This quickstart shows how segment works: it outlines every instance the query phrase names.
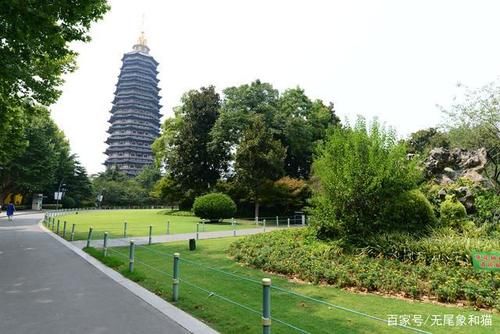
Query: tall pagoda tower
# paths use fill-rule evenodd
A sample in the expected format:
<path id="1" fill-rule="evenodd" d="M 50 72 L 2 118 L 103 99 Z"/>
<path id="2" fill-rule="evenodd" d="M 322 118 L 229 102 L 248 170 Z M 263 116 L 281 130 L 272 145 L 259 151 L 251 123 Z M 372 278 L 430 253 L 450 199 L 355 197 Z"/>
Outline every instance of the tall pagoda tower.
<path id="1" fill-rule="evenodd" d="M 154 140 L 159 136 L 160 126 L 160 101 L 157 73 L 158 62 L 149 54 L 150 49 L 146 44 L 146 40 L 143 32 L 137 43 L 133 47 L 133 51 L 123 54 L 121 71 L 116 85 L 115 96 L 111 110 L 110 125 L 108 132 L 109 136 L 106 141 L 108 147 L 104 154 L 108 156 L 104 164 L 108 168 L 115 167 L 119 170 L 131 176 L 137 175 L 144 167 L 153 163 L 153 159 L 151 146 Z"/>

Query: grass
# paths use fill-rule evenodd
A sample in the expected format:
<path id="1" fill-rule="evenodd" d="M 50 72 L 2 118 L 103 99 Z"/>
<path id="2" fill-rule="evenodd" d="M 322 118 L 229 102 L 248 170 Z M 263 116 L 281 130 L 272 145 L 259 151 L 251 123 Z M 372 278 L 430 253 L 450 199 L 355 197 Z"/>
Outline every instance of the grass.
<path id="1" fill-rule="evenodd" d="M 274 287 L 278 287 L 387 320 L 390 315 L 409 316 L 412 321 L 418 316 L 428 319 L 426 325 L 418 328 L 434 333 L 500 333 L 500 315 L 475 311 L 471 308 L 447 306 L 380 296 L 371 294 L 359 294 L 331 287 L 293 282 L 285 278 L 242 266 L 227 257 L 227 249 L 234 238 L 200 240 L 196 251 L 188 251 L 187 242 L 179 242 L 136 247 L 135 267 L 141 279 L 139 283 L 167 300 L 171 301 L 172 253 L 181 252 L 180 273 L 180 299 L 175 305 L 205 322 L 222 333 L 256 333 L 261 331 L 261 320 L 260 315 L 262 295 L 260 280 L 264 277 L 272 278 Z M 310 333 L 415 333 L 408 330 L 389 326 L 385 323 L 335 308 L 278 290 L 272 289 L 272 316 L 302 329 Z M 445 315 L 460 316 L 492 316 L 492 326 L 431 326 L 432 316 L 440 316 L 442 320 Z M 123 271 L 127 266 L 128 248 L 117 248 L 109 250 L 114 264 L 119 258 L 124 263 L 115 270 Z M 274 320 L 272 326 L 273 333 L 300 333 Z M 221 273 L 220 270 L 250 279 L 250 281 Z M 234 304 L 240 304 L 255 311 L 255 313 Z"/>
<path id="2" fill-rule="evenodd" d="M 127 237 L 140 236 L 147 236 L 149 233 L 149 225 L 153 226 L 152 235 L 165 235 L 167 232 L 167 222 L 170 222 L 170 234 L 188 233 L 192 233 L 196 232 L 196 224 L 201 222 L 199 218 L 192 216 L 166 215 L 165 210 L 153 209 L 146 209 L 142 210 L 108 210 L 82 211 L 77 214 L 71 213 L 67 215 L 56 217 L 56 222 L 60 219 L 60 233 L 62 235 L 63 221 L 67 222 L 66 238 L 69 239 L 72 226 L 75 223 L 75 233 L 74 240 L 83 240 L 87 238 L 89 227 L 93 226 L 93 239 L 102 239 L 104 232 L 108 232 L 111 238 L 118 238 L 124 236 L 124 222 L 127 222 Z M 228 220 L 221 223 L 213 224 L 204 224 L 204 231 L 215 231 L 232 230 L 231 222 Z M 237 229 L 254 228 L 256 224 L 251 220 L 245 220 L 237 219 Z M 203 227 L 200 224 L 200 233 Z"/>

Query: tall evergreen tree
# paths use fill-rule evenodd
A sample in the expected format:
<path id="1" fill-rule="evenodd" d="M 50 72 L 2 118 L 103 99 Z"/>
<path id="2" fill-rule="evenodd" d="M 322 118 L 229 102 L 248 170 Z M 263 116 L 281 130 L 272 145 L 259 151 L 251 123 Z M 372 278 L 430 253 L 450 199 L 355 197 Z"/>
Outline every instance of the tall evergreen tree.
<path id="1" fill-rule="evenodd" d="M 213 87 L 202 87 L 199 91 L 193 90 L 185 94 L 182 99 L 182 104 L 176 111 L 176 120 L 167 120 L 163 136 L 159 138 L 155 144 L 155 154 L 160 154 L 163 158 L 167 174 L 166 177 L 174 181 L 183 191 L 188 202 L 192 202 L 195 196 L 202 194 L 210 190 L 220 178 L 221 168 L 221 150 L 215 148 L 209 149 L 210 133 L 219 116 L 220 98 Z M 172 182 L 162 182 L 162 184 L 168 185 Z M 163 148 L 164 152 L 157 152 Z"/>

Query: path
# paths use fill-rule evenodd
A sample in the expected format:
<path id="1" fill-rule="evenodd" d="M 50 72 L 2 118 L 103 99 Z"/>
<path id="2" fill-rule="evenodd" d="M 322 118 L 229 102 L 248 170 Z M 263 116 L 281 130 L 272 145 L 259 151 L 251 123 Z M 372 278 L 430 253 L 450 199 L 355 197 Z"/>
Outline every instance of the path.
<path id="1" fill-rule="evenodd" d="M 189 332 L 173 321 L 108 277 L 42 230 L 37 224 L 42 217 L 41 213 L 16 217 L 14 223 L 8 222 L 5 217 L 0 217 L 0 333 L 11 334 L 74 334 L 146 333 L 150 334 L 157 333 L 179 334 Z"/>
<path id="2" fill-rule="evenodd" d="M 196 233 L 183 233 L 181 234 L 172 234 L 168 235 L 152 236 L 152 243 L 161 243 L 187 240 L 196 238 Z M 113 239 L 108 239 L 108 247 L 127 246 L 131 240 L 134 240 L 135 244 L 140 245 L 148 244 L 149 240 L 148 236 L 144 237 L 133 237 Z M 199 232 L 199 240 L 210 239 L 234 236 L 234 230 L 227 230 L 225 231 L 203 232 Z M 260 228 L 242 229 L 236 230 L 236 236 L 240 236 L 256 234 L 264 232 L 264 230 L 261 226 Z M 86 247 L 87 241 L 85 240 L 78 240 L 71 243 L 80 249 Z M 91 241 L 91 247 L 103 248 L 103 239 L 95 240 L 95 239 Z M 266 227 L 265 232 L 267 233 L 279 229 L 283 229 L 286 227 Z"/>

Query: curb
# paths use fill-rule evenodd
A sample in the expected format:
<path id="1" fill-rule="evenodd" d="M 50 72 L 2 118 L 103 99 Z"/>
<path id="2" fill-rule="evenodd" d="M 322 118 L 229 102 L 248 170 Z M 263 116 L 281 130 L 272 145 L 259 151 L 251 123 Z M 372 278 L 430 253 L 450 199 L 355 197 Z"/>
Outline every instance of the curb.
<path id="1" fill-rule="evenodd" d="M 220 334 L 204 323 L 178 308 L 136 283 L 126 278 L 119 273 L 103 264 L 93 257 L 64 239 L 56 235 L 46 228 L 41 221 L 37 224 L 43 231 L 71 250 L 97 269 L 113 280 L 164 315 L 171 319 L 179 325 L 191 333 L 196 334 Z"/>

